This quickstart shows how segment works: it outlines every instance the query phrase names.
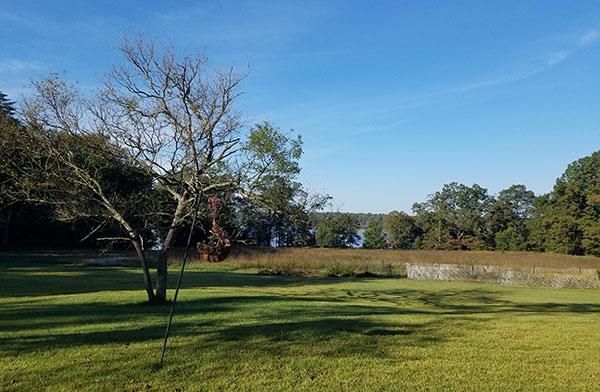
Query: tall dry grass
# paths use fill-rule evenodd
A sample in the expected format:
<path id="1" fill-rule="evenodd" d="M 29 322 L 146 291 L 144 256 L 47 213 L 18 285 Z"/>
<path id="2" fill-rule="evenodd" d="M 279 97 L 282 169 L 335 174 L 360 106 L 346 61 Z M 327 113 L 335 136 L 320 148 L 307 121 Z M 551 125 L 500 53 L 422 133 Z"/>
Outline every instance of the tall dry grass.
<path id="1" fill-rule="evenodd" d="M 565 268 L 581 268 L 600 269 L 600 258 L 592 256 L 575 256 L 547 253 L 522 252 L 474 251 L 397 250 L 341 249 L 306 248 L 259 249 L 248 248 L 236 251 L 227 259 L 226 263 L 237 267 L 288 272 L 305 272 L 313 274 L 332 274 L 339 275 L 369 272 L 386 275 L 403 275 L 405 263 L 488 265 L 493 265 L 516 268 L 531 267 Z"/>

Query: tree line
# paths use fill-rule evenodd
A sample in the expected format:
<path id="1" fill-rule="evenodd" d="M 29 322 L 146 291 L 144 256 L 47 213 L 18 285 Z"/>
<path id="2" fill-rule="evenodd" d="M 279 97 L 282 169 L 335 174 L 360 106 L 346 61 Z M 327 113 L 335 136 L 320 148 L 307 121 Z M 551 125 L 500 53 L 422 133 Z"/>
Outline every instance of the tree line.
<path id="1" fill-rule="evenodd" d="M 445 185 L 438 191 L 428 196 L 426 200 L 412 206 L 412 215 L 394 210 L 381 219 L 372 219 L 363 233 L 363 247 L 368 248 L 418 249 L 462 250 L 543 251 L 577 255 L 586 254 L 600 256 L 600 150 L 570 164 L 562 175 L 557 179 L 552 191 L 547 194 L 537 196 L 523 185 L 513 185 L 491 196 L 486 189 L 477 184 L 470 186 L 453 182 Z M 352 214 L 327 215 L 316 228 L 316 238 L 318 245 L 326 247 L 344 247 L 355 246 L 359 240 L 357 231 L 361 225 L 357 217 Z"/>
<path id="2" fill-rule="evenodd" d="M 358 227 L 360 229 L 364 229 L 368 227 L 368 225 L 374 221 L 379 223 L 383 223 L 383 220 L 386 214 L 380 213 L 365 213 L 355 212 L 325 211 L 327 212 L 320 211 L 312 214 L 312 220 L 315 227 L 322 221 L 329 218 L 334 218 L 338 217 L 343 214 L 349 214 L 354 217 L 357 221 Z"/>

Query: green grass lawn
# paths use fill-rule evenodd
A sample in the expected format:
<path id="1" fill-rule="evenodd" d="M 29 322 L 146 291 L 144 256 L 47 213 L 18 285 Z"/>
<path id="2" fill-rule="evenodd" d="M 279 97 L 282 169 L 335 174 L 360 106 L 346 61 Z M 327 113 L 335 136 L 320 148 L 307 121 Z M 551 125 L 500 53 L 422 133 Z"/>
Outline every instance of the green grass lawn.
<path id="1" fill-rule="evenodd" d="M 225 265 L 194 265 L 185 277 L 165 367 L 157 367 L 168 308 L 145 305 L 139 270 L 123 268 L 94 268 L 59 262 L 25 261 L 13 256 L 0 262 L 0 390 L 114 390 L 191 390 L 279 391 L 286 390 L 341 390 L 514 391 L 591 391 L 600 389 L 600 290 L 538 289 L 462 283 L 413 281 L 402 279 L 355 279 L 260 276 Z"/>

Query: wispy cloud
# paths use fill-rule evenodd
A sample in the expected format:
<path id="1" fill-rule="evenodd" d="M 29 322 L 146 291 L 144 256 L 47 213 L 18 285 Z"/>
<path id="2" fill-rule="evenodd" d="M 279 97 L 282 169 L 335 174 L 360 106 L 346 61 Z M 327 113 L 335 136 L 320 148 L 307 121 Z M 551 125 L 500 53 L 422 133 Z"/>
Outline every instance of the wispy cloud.
<path id="1" fill-rule="evenodd" d="M 402 126 L 409 122 L 409 118 L 401 118 L 400 120 L 388 122 L 383 125 L 370 124 L 352 131 L 348 131 L 348 136 L 357 136 L 381 133 L 388 131 L 393 131 L 398 129 Z"/>
<path id="2" fill-rule="evenodd" d="M 560 52 L 555 52 L 551 53 L 548 55 L 548 59 L 546 63 L 546 67 L 550 68 L 560 63 L 566 59 L 571 53 L 572 52 L 564 51 L 558 51 Z"/>
<path id="3" fill-rule="evenodd" d="M 11 58 L 0 59 L 0 72 L 20 72 L 27 71 L 43 69 L 41 63 L 37 61 L 27 61 Z"/>
<path id="4" fill-rule="evenodd" d="M 441 94 L 466 92 L 469 91 L 497 85 L 515 82 L 523 80 L 549 70 L 563 62 L 576 53 L 578 49 L 587 46 L 594 44 L 600 41 L 600 29 L 592 29 L 579 36 L 576 44 L 572 44 L 571 48 L 564 50 L 548 53 L 545 57 L 544 63 L 532 69 L 518 73 L 503 76 L 498 78 L 476 82 L 446 90 L 441 92 Z"/>
<path id="5" fill-rule="evenodd" d="M 579 41 L 579 46 L 587 46 L 595 43 L 599 41 L 600 39 L 600 30 L 596 29 L 593 29 L 580 36 Z"/>
<path id="6" fill-rule="evenodd" d="M 329 99 L 317 105 L 313 100 L 303 106 L 296 104 L 292 110 L 311 112 L 311 116 L 307 116 L 305 124 L 301 122 L 298 126 L 306 129 L 322 127 L 324 123 L 332 123 L 352 120 L 354 129 L 345 134 L 349 136 L 359 136 L 403 129 L 414 111 L 422 107 L 434 105 L 441 105 L 450 98 L 454 99 L 458 95 L 521 82 L 553 69 L 574 56 L 581 50 L 600 41 L 600 30 L 592 29 L 582 34 L 569 36 L 569 42 L 564 43 L 558 49 L 542 52 L 529 58 L 514 59 L 506 63 L 504 67 L 513 67 L 512 71 L 501 72 L 493 76 L 456 85 L 398 94 L 386 94 L 358 101 L 354 100 L 349 101 Z M 326 140 L 328 132 L 322 132 L 311 141 L 316 142 Z M 372 124 L 372 118 L 382 118 L 379 124 Z"/>

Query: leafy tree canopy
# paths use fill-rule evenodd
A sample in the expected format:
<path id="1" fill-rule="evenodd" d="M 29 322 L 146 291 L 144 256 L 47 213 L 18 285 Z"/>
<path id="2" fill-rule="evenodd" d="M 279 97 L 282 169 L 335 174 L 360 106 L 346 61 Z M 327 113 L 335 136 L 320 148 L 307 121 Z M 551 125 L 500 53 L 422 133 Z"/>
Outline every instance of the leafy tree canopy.
<path id="1" fill-rule="evenodd" d="M 348 247 L 357 244 L 359 239 L 357 231 L 359 226 L 358 222 L 355 217 L 349 214 L 343 214 L 336 216 L 328 217 L 319 223 L 316 230 L 316 239 L 317 245 L 321 247 L 340 248 Z"/>
<path id="2" fill-rule="evenodd" d="M 364 232 L 363 247 L 370 249 L 383 249 L 387 247 L 387 243 L 385 234 L 383 230 L 382 224 L 376 221 L 377 220 L 372 220 L 367 227 Z"/>

